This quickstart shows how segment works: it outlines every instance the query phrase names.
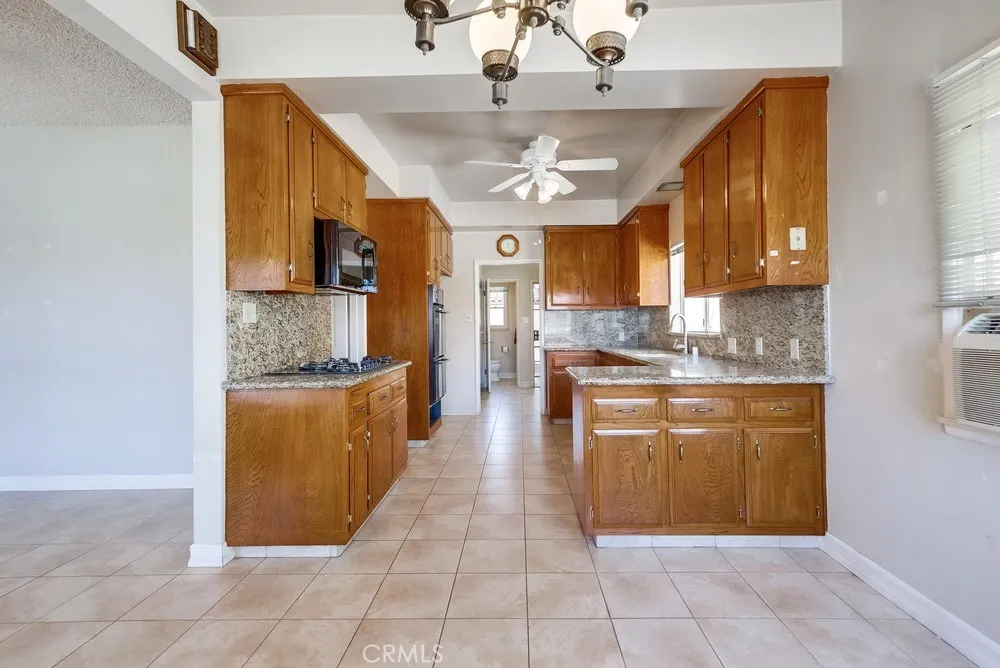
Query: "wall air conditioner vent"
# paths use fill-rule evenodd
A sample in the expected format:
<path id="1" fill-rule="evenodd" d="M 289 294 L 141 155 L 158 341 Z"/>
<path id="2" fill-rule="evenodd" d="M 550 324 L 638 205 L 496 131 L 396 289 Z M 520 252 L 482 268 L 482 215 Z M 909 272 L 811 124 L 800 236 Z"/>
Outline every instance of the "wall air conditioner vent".
<path id="1" fill-rule="evenodd" d="M 962 329 L 961 334 L 987 334 L 1000 336 L 1000 313 L 992 314 L 983 314 L 975 317 Z"/>
<path id="2" fill-rule="evenodd" d="M 1000 313 L 991 313 L 976 316 L 960 329 L 952 342 L 951 369 L 953 419 L 977 425 L 1000 429 Z"/>

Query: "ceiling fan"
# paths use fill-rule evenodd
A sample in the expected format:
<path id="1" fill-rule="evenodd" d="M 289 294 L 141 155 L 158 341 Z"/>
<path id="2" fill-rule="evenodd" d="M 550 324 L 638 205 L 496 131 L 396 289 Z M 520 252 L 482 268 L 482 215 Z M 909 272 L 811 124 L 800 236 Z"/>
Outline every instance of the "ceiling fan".
<path id="1" fill-rule="evenodd" d="M 530 143 L 528 148 L 521 154 L 521 163 L 509 163 L 469 160 L 464 164 L 521 168 L 528 170 L 492 188 L 489 192 L 498 193 L 519 184 L 514 191 L 521 200 L 526 200 L 533 187 L 537 187 L 539 204 L 549 203 L 555 194 L 569 195 L 578 188 L 559 172 L 586 171 L 612 171 L 618 169 L 618 160 L 614 158 L 604 158 L 558 161 L 556 155 L 560 141 L 554 137 L 542 135 Z"/>

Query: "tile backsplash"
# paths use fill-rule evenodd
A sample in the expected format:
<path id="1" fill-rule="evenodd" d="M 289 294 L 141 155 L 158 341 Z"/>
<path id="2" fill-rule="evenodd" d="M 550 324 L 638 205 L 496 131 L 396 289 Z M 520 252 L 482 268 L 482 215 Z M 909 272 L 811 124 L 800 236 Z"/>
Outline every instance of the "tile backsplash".
<path id="1" fill-rule="evenodd" d="M 329 358 L 332 354 L 332 297 L 326 296 L 287 294 L 271 294 L 260 292 L 231 292 L 227 292 L 227 357 L 228 379 L 233 380 L 251 377 L 308 361 Z M 243 324 L 243 302 L 255 302 L 257 309 L 257 323 Z"/>

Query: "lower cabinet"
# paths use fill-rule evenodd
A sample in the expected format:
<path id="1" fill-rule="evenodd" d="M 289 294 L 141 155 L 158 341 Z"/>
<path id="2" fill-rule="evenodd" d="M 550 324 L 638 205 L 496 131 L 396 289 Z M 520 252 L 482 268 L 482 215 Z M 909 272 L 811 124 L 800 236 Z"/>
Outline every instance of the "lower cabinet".
<path id="1" fill-rule="evenodd" d="M 664 522 L 665 481 L 663 471 L 662 431 L 656 427 L 649 429 L 595 429 L 593 433 L 594 481 L 594 526 L 636 527 L 660 527 Z"/>
<path id="2" fill-rule="evenodd" d="M 397 479 L 406 466 L 409 454 L 408 449 L 407 416 L 408 406 L 405 398 L 392 408 L 391 412 L 392 416 L 392 478 Z"/>
<path id="3" fill-rule="evenodd" d="M 818 436 L 812 428 L 782 428 L 764 430 L 746 429 L 747 509 L 747 526 L 755 528 L 799 528 L 806 529 L 814 527 L 823 514 L 823 485 L 822 463 Z"/>
<path id="4" fill-rule="evenodd" d="M 352 455 L 351 468 L 352 472 L 351 501 L 352 530 L 360 526 L 368 517 L 370 506 L 370 438 L 369 425 L 365 423 L 351 432 L 349 440 Z"/>
<path id="5" fill-rule="evenodd" d="M 546 352 L 547 384 L 547 407 L 549 419 L 568 419 L 572 417 L 573 381 L 566 371 L 567 367 L 585 367 L 594 366 L 599 363 L 599 353 L 595 351 L 554 351 Z"/>
<path id="6" fill-rule="evenodd" d="M 390 409 L 369 421 L 369 428 L 371 436 L 371 450 L 369 458 L 369 465 L 371 480 L 371 486 L 369 508 L 374 508 L 385 496 L 393 482 L 393 432 L 392 428 L 393 420 L 393 415 Z"/>
<path id="7" fill-rule="evenodd" d="M 672 429 L 668 430 L 669 455 L 670 527 L 738 527 L 744 513 L 741 452 L 741 441 L 736 428 L 700 428 L 696 429 Z"/>

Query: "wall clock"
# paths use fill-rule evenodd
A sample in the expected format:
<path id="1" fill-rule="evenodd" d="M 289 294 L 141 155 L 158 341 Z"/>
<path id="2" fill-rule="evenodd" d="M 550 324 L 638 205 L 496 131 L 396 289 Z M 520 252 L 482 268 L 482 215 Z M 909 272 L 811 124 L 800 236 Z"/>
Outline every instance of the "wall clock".
<path id="1" fill-rule="evenodd" d="M 508 234 L 500 236 L 497 242 L 497 252 L 504 257 L 510 258 L 517 254 L 519 250 L 519 241 L 515 236 Z"/>

